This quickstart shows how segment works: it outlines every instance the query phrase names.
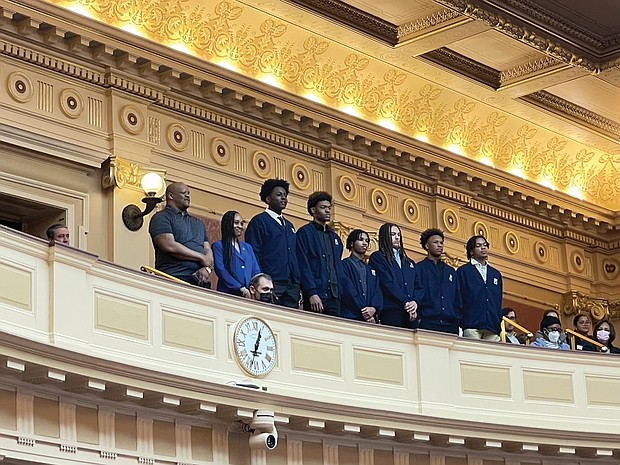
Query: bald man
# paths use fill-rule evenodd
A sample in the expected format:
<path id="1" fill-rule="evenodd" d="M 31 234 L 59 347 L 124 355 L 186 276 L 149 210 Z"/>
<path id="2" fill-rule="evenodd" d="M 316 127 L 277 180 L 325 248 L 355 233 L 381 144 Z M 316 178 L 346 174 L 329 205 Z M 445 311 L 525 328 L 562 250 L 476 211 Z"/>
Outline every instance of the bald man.
<path id="1" fill-rule="evenodd" d="M 186 212 L 190 205 L 190 190 L 185 184 L 178 182 L 169 185 L 166 190 L 166 207 L 151 218 L 149 230 L 155 250 L 155 268 L 191 284 L 209 288 L 209 275 L 213 267 L 213 256 L 204 223 Z"/>

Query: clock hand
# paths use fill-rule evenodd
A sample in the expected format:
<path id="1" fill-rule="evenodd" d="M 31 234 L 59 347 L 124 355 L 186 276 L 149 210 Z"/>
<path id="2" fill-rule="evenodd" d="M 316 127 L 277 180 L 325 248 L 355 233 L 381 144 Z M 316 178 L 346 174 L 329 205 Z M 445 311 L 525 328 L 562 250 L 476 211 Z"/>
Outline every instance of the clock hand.
<path id="1" fill-rule="evenodd" d="M 262 329 L 260 329 L 255 344 L 254 351 L 252 351 L 254 358 L 258 353 L 259 344 L 260 342 Z"/>

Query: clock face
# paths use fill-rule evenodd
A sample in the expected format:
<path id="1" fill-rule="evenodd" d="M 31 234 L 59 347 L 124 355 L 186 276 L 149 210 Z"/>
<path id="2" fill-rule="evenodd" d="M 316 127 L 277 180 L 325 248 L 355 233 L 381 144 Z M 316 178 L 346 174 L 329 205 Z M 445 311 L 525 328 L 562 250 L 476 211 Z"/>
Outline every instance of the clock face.
<path id="1" fill-rule="evenodd" d="M 257 377 L 264 376 L 270 372 L 275 366 L 277 353 L 276 341 L 273 332 L 266 322 L 259 318 L 250 316 L 240 319 L 234 328 L 233 337 L 233 345 L 235 358 L 242 368 L 249 374 Z"/>

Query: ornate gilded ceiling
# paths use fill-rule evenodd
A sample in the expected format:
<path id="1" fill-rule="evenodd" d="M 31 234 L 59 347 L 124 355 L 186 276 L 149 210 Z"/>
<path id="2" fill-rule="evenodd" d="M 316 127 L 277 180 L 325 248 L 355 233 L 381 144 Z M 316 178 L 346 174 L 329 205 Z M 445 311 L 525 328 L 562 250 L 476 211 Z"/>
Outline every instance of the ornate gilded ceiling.
<path id="1" fill-rule="evenodd" d="M 502 70 L 491 55 L 472 58 L 476 36 L 490 31 L 493 38 L 500 33 L 468 11 L 449 10 L 429 0 L 419 2 L 427 21 L 413 20 L 391 30 L 389 21 L 354 13 L 347 23 L 331 21 L 317 12 L 309 12 L 289 3 L 274 0 L 205 2 L 198 0 L 47 0 L 52 3 L 92 17 L 115 27 L 137 34 L 175 49 L 239 72 L 355 117 L 361 118 L 512 174 L 563 192 L 613 211 L 620 210 L 620 150 L 618 144 L 618 122 L 605 117 L 614 114 L 614 102 L 600 101 L 601 113 L 567 101 L 571 89 L 563 89 L 561 98 L 551 92 L 553 86 L 590 76 L 583 59 L 576 64 L 565 61 L 562 47 L 546 54 L 519 42 L 511 45 L 513 56 Z M 395 32 L 396 44 L 351 29 L 356 21 L 382 27 L 387 37 Z M 613 75 L 618 65 L 608 60 L 607 80 L 596 81 L 617 90 Z M 410 15 L 414 20 L 419 12 L 411 11 Z"/>

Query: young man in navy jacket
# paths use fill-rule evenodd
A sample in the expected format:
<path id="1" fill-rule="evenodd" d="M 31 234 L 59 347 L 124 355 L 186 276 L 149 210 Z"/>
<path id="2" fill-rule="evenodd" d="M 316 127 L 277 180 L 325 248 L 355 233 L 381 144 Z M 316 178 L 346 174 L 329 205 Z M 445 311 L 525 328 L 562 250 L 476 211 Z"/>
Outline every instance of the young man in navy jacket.
<path id="1" fill-rule="evenodd" d="M 464 337 L 489 340 L 496 342 L 500 342 L 500 325 L 502 317 L 502 302 L 503 286 L 502 277 L 499 271 L 488 264 L 488 255 L 489 243 L 483 235 L 471 236 L 466 245 L 467 257 L 469 262 L 458 268 L 458 273 L 463 305 L 463 318 L 462 325 Z"/>
<path id="2" fill-rule="evenodd" d="M 329 193 L 320 191 L 310 195 L 307 204 L 308 212 L 314 220 L 297 230 L 297 255 L 301 276 L 301 285 L 305 310 L 336 316 L 340 316 L 340 301 L 343 279 L 341 260 L 343 245 L 337 234 L 328 226 L 331 216 L 332 197 Z"/>
<path id="3" fill-rule="evenodd" d="M 380 316 L 381 324 L 406 328 L 415 327 L 417 320 L 417 312 L 418 304 L 424 296 L 424 290 L 422 286 L 415 262 L 406 255 L 403 245 L 401 229 L 397 225 L 390 223 L 386 223 L 379 228 L 379 250 L 373 253 L 369 260 L 369 266 L 375 270 L 379 278 L 379 282 L 383 297 L 383 309 Z"/>
<path id="4" fill-rule="evenodd" d="M 252 247 L 257 258 L 261 271 L 271 276 L 273 282 L 274 294 L 277 298 L 277 304 L 292 308 L 299 308 L 300 294 L 300 274 L 296 252 L 296 234 L 293 224 L 282 216 L 282 211 L 286 208 L 288 201 L 289 185 L 287 181 L 279 179 L 268 179 L 262 184 L 259 198 L 269 206 L 264 212 L 253 217 L 246 230 L 245 239 Z"/>
<path id="5" fill-rule="evenodd" d="M 418 269 L 424 289 L 424 297 L 418 304 L 419 328 L 458 335 L 462 316 L 462 303 L 458 276 L 456 270 L 441 260 L 444 244 L 444 232 L 435 228 L 424 230 L 420 237 L 420 242 L 423 248 L 427 253 L 427 257 L 418 263 Z"/>
<path id="6" fill-rule="evenodd" d="M 370 239 L 368 233 L 360 229 L 355 229 L 349 235 L 346 242 L 346 247 L 350 252 L 350 256 L 342 261 L 343 272 L 346 279 L 343 288 L 343 294 L 341 300 L 341 317 L 372 323 L 378 323 L 381 310 L 383 306 L 383 299 L 376 271 L 364 262 L 364 256 L 370 244 Z"/>

